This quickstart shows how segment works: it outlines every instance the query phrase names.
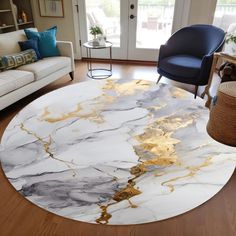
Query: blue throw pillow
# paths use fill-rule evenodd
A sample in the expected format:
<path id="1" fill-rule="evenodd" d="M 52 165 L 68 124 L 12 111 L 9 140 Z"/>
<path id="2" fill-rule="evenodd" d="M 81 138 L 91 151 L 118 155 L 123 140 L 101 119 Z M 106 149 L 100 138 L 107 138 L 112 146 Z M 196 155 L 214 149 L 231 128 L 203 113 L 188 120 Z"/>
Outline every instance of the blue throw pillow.
<path id="1" fill-rule="evenodd" d="M 57 27 L 55 26 L 43 32 L 39 32 L 33 31 L 29 29 L 24 29 L 26 35 L 28 39 L 38 39 L 39 52 L 42 58 L 47 57 L 60 56 L 59 50 L 58 49 L 56 45 L 56 39 Z"/>
<path id="2" fill-rule="evenodd" d="M 42 59 L 42 58 L 39 51 L 38 44 L 38 39 L 28 39 L 30 40 L 18 42 L 19 45 L 21 49 L 21 51 L 24 51 L 28 49 L 34 49 L 36 53 L 38 59 Z"/>

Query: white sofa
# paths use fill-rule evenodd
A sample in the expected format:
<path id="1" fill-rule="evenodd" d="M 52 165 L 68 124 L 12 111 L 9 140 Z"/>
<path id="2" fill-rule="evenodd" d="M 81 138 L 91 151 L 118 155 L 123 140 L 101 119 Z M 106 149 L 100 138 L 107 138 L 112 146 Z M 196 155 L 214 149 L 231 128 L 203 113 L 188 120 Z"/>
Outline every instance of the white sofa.
<path id="1" fill-rule="evenodd" d="M 45 58 L 36 62 L 29 64 L 21 66 L 17 68 L 0 72 L 0 110 L 1 110 L 17 101 L 22 98 L 34 92 L 65 75 L 70 74 L 72 80 L 73 80 L 75 67 L 74 62 L 73 46 L 71 42 L 63 41 L 58 41 L 57 46 L 60 52 L 61 56 Z M 12 54 L 20 52 L 20 48 L 17 41 L 23 41 L 27 40 L 27 39 L 23 30 L 18 30 L 10 33 L 0 34 L 0 56 Z"/>

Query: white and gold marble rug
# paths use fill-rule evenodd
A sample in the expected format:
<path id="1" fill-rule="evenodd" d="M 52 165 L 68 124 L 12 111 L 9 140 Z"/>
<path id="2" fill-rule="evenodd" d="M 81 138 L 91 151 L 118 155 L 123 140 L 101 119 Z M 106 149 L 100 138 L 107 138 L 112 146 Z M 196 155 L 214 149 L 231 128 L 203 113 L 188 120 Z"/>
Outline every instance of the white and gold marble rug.
<path id="1" fill-rule="evenodd" d="M 128 81 L 116 80 L 97 81 L 93 80 L 62 88 L 39 98 L 23 109 L 11 122 L 6 129 L 2 138 L 0 155 L 2 167 L 6 176 L 17 191 L 34 204 L 58 215 L 84 222 L 115 225 L 136 224 L 151 222 L 166 219 L 186 212 L 200 205 L 212 197 L 227 183 L 235 168 L 236 152 L 235 148 L 218 143 L 208 136 L 206 132 L 206 125 L 209 113 L 201 99 L 193 100 L 193 95 L 183 90 L 163 84 L 157 85 L 152 82 L 137 80 Z"/>

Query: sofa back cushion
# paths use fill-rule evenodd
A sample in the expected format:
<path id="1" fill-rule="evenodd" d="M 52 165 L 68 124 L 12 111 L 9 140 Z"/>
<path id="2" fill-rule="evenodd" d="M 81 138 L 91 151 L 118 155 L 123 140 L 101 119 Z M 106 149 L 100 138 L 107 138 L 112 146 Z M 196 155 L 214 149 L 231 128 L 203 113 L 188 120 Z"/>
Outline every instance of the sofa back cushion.
<path id="1" fill-rule="evenodd" d="M 18 43 L 19 41 L 23 41 L 27 40 L 27 38 L 24 32 L 24 30 L 20 30 L 11 32 L 8 33 L 0 34 L 0 56 L 2 56 L 17 53 L 21 51 L 20 47 Z M 36 28 L 32 28 L 32 30 L 37 31 L 37 29 Z"/>
<path id="2" fill-rule="evenodd" d="M 26 36 L 23 30 L 18 30 L 20 31 L 9 32 L 11 33 L 0 34 L 0 56 L 8 55 L 11 54 L 20 52 L 21 50 L 18 44 L 18 41 L 23 41 L 27 40 Z"/>

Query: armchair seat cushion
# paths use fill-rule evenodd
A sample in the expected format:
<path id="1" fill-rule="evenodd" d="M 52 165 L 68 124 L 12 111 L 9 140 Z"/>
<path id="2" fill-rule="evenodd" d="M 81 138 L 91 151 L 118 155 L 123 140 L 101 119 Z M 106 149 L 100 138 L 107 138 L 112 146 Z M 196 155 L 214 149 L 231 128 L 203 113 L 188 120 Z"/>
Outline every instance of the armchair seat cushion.
<path id="1" fill-rule="evenodd" d="M 171 75 L 173 75 L 176 77 L 189 78 L 193 78 L 197 77 L 200 72 L 202 60 L 196 57 L 195 57 L 188 55 L 176 55 L 168 57 L 167 57 L 163 59 L 159 62 L 159 66 L 161 69 L 163 71 Z"/>

